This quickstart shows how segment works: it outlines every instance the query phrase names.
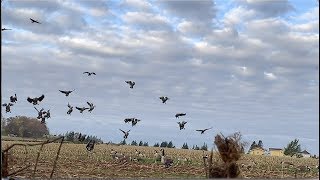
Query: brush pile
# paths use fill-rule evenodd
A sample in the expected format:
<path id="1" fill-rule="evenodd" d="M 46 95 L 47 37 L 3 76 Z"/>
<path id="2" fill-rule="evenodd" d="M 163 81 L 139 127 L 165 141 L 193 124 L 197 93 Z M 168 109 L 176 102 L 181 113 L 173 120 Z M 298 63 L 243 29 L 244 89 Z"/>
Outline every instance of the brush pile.
<path id="1" fill-rule="evenodd" d="M 222 162 L 223 163 L 213 164 L 212 159 L 213 155 L 213 151 L 212 150 L 208 161 L 208 173 L 209 178 L 239 178 L 240 174 L 240 169 L 237 163 L 244 151 L 244 145 L 246 144 L 241 142 L 241 134 L 238 132 L 228 137 L 224 137 L 223 135 L 216 135 L 215 138 L 214 142 L 217 148 L 219 153 L 219 157 L 221 158 Z"/>

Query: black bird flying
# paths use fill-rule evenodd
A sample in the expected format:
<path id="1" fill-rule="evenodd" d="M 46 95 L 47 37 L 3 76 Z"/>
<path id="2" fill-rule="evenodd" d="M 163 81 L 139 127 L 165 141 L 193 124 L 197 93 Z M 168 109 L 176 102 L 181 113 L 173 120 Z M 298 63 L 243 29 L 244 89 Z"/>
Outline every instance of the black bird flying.
<path id="1" fill-rule="evenodd" d="M 7 103 L 9 104 L 5 103 L 1 105 L 5 107 L 6 107 L 6 113 L 9 112 L 11 113 L 11 108 L 9 107 L 14 105 L 11 103 Z"/>
<path id="2" fill-rule="evenodd" d="M 185 129 L 185 127 L 184 127 L 187 122 L 183 121 L 181 122 L 177 122 L 179 125 L 180 130 Z"/>
<path id="3" fill-rule="evenodd" d="M 46 96 L 42 95 L 39 97 L 32 98 L 28 97 L 27 100 L 29 103 L 33 103 L 33 105 L 38 105 L 38 101 L 41 102 L 44 98 Z"/>
<path id="4" fill-rule="evenodd" d="M 212 127 L 209 128 L 208 128 L 201 130 L 195 130 L 201 132 L 201 134 L 204 134 L 204 132 L 210 129 L 212 129 Z"/>
<path id="5" fill-rule="evenodd" d="M 130 130 L 128 131 L 124 131 L 120 129 L 118 129 L 124 133 L 124 137 L 123 135 L 124 139 L 128 139 L 127 138 L 129 134 Z"/>
<path id="6" fill-rule="evenodd" d="M 84 110 L 88 109 L 90 109 L 85 107 L 79 108 L 81 107 L 76 107 L 76 109 L 77 109 L 81 112 L 79 113 L 83 113 Z"/>
<path id="7" fill-rule="evenodd" d="M 40 22 L 31 18 L 30 17 L 31 23 L 35 23 L 42 24 Z"/>
<path id="8" fill-rule="evenodd" d="M 124 81 L 128 84 L 129 84 L 131 89 L 133 89 L 133 88 L 135 84 L 135 82 L 131 81 Z"/>
<path id="9" fill-rule="evenodd" d="M 97 74 L 95 72 L 83 72 L 83 74 L 86 74 L 87 73 L 88 76 L 95 75 Z"/>
<path id="10" fill-rule="evenodd" d="M 10 96 L 10 102 L 15 103 L 16 103 L 17 99 L 17 95 L 15 93 L 15 96 Z"/>
<path id="11" fill-rule="evenodd" d="M 65 96 L 69 96 L 69 94 L 75 90 L 75 89 L 71 91 L 67 91 L 59 90 L 60 92 L 65 94 Z"/>
<path id="12" fill-rule="evenodd" d="M 166 103 L 166 101 L 170 98 L 162 96 L 158 98 L 162 100 L 162 103 Z"/>
<path id="13" fill-rule="evenodd" d="M 185 113 L 178 113 L 174 116 L 177 118 L 179 118 L 179 116 L 185 116 L 187 114 Z"/>

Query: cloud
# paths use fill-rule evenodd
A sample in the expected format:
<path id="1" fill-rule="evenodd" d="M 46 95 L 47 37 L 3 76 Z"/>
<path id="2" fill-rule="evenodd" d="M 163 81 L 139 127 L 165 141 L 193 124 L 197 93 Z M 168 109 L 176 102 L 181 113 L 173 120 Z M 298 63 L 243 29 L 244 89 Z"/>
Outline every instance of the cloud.
<path id="1" fill-rule="evenodd" d="M 149 30 L 166 29 L 168 30 L 170 27 L 168 21 L 165 17 L 159 15 L 155 15 L 150 13 L 138 12 L 127 12 L 123 17 L 123 19 L 126 23 L 131 24 L 135 26 L 137 26 L 143 29 Z"/>
<path id="2" fill-rule="evenodd" d="M 264 72 L 265 78 L 269 80 L 274 80 L 278 78 L 272 73 L 270 73 Z"/>

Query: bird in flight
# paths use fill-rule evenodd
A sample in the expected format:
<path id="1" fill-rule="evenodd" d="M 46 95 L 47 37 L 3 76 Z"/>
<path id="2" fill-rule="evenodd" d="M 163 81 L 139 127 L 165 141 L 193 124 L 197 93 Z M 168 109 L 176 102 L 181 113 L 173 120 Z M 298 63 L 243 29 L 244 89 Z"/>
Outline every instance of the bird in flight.
<path id="1" fill-rule="evenodd" d="M 37 112 L 38 112 L 38 116 L 37 119 L 41 119 L 44 112 L 42 111 L 44 111 L 43 107 L 41 110 L 40 108 L 40 112 L 36 107 L 34 107 Z"/>
<path id="2" fill-rule="evenodd" d="M 204 134 L 204 132 L 210 129 L 212 129 L 212 127 L 209 128 L 208 128 L 201 130 L 195 130 L 201 132 L 201 134 Z"/>
<path id="3" fill-rule="evenodd" d="M 77 109 L 81 112 L 79 113 L 83 113 L 84 110 L 88 109 L 90 109 L 85 107 L 79 108 L 81 107 L 76 107 L 76 109 Z"/>
<path id="4" fill-rule="evenodd" d="M 31 18 L 30 19 L 32 23 L 35 23 L 42 24 L 36 20 L 35 20 Z"/>
<path id="5" fill-rule="evenodd" d="M 137 122 L 141 121 L 141 120 L 134 118 L 133 119 L 131 122 L 132 122 L 132 126 L 134 126 L 138 123 Z"/>
<path id="6" fill-rule="evenodd" d="M 174 116 L 177 118 L 179 118 L 179 116 L 185 116 L 187 114 L 185 113 L 178 113 Z"/>
<path id="7" fill-rule="evenodd" d="M 44 98 L 46 96 L 42 95 L 39 97 L 32 98 L 28 97 L 27 100 L 29 103 L 33 103 L 33 105 L 38 105 L 38 101 L 41 102 Z"/>
<path id="8" fill-rule="evenodd" d="M 89 109 L 88 111 L 91 113 L 91 111 L 96 107 L 92 104 L 94 103 L 87 102 L 87 103 L 89 106 L 88 110 Z"/>
<path id="9" fill-rule="evenodd" d="M 135 84 L 135 82 L 131 81 L 124 81 L 128 84 L 129 84 L 131 89 L 133 89 L 133 88 Z"/>
<path id="10" fill-rule="evenodd" d="M 95 75 L 97 74 L 95 72 L 83 72 L 83 74 L 86 74 L 87 73 L 88 76 Z"/>
<path id="11" fill-rule="evenodd" d="M 131 122 L 135 119 L 133 118 L 128 118 L 124 119 L 125 124 L 126 123 Z"/>
<path id="12" fill-rule="evenodd" d="M 187 122 L 183 121 L 181 122 L 177 122 L 179 125 L 180 130 L 185 129 L 185 127 L 184 127 Z"/>
<path id="13" fill-rule="evenodd" d="M 9 112 L 11 113 L 11 108 L 9 107 L 14 105 L 11 103 L 7 103 L 9 104 L 5 103 L 1 105 L 5 107 L 6 107 L 6 113 Z"/>
<path id="14" fill-rule="evenodd" d="M 166 103 L 166 101 L 170 98 L 162 96 L 158 98 L 162 100 L 162 103 Z"/>
<path id="15" fill-rule="evenodd" d="M 68 95 L 76 89 L 71 90 L 73 91 L 67 91 L 59 90 L 60 92 L 65 94 L 65 96 L 70 96 Z"/>
<path id="16" fill-rule="evenodd" d="M 130 130 L 128 131 L 124 131 L 120 129 L 118 129 L 124 133 L 124 137 L 123 135 L 124 139 L 128 139 L 127 138 L 129 134 Z"/>
<path id="17" fill-rule="evenodd" d="M 73 106 L 71 106 L 68 102 L 69 111 L 68 109 L 67 114 L 71 115 L 71 113 L 73 110 Z"/>
<path id="18" fill-rule="evenodd" d="M 17 95 L 15 93 L 15 96 L 10 96 L 10 102 L 15 103 L 16 103 L 17 99 Z"/>
<path id="19" fill-rule="evenodd" d="M 2 31 L 8 30 L 12 30 L 13 29 L 2 28 Z"/>
<path id="20" fill-rule="evenodd" d="M 44 118 L 51 118 L 50 114 L 51 115 L 50 113 L 50 109 L 42 113 L 44 114 Z"/>

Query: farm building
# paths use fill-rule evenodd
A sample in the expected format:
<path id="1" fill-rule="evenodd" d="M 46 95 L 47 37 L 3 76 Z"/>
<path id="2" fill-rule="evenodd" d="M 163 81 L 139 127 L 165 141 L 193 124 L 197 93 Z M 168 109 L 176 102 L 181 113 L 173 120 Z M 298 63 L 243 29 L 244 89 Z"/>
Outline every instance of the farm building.
<path id="1" fill-rule="evenodd" d="M 284 156 L 284 154 L 283 149 L 277 148 L 269 148 L 269 152 L 270 156 Z"/>
<path id="2" fill-rule="evenodd" d="M 259 147 L 254 147 L 256 148 L 251 149 L 248 153 L 252 155 L 264 155 L 265 150 L 263 148 Z"/>
<path id="3" fill-rule="evenodd" d="M 306 158 L 311 157 L 311 154 L 307 151 L 305 150 L 303 151 L 298 154 L 302 155 L 302 157 Z"/>

